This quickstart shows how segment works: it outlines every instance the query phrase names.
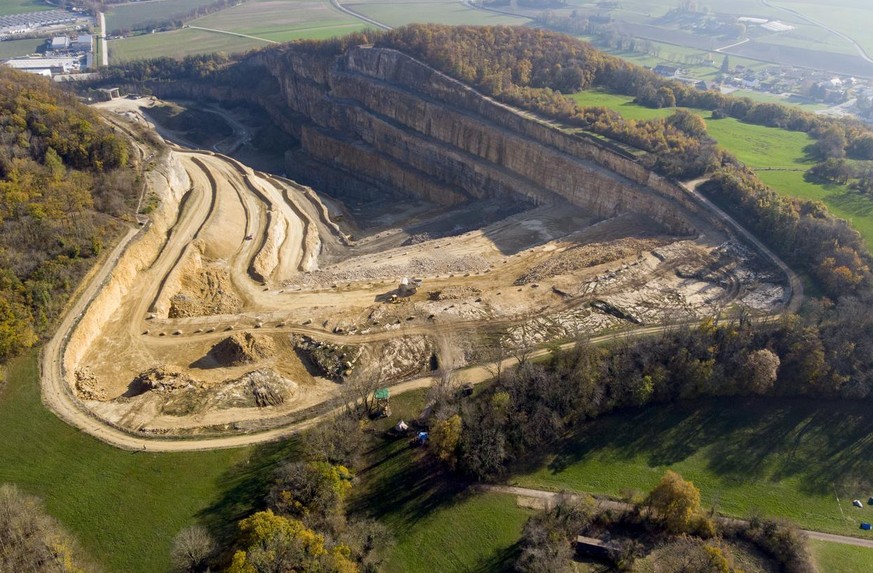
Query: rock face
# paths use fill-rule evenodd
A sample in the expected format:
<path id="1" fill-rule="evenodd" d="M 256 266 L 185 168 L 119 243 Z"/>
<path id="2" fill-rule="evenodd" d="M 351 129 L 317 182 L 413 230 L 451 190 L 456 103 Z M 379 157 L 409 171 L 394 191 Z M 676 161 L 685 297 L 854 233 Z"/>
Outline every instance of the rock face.
<path id="1" fill-rule="evenodd" d="M 239 64 L 259 87 L 255 90 L 181 82 L 148 85 L 158 95 L 249 101 L 263 107 L 280 127 L 300 141 L 300 149 L 288 152 L 286 166 L 288 176 L 312 187 L 337 194 L 354 194 L 363 198 L 394 193 L 420 197 L 444 205 L 456 205 L 472 199 L 516 197 L 544 205 L 562 199 L 585 208 L 604 218 L 627 212 L 643 213 L 676 234 L 689 235 L 697 233 L 687 215 L 701 212 L 699 205 L 679 187 L 649 171 L 628 154 L 595 138 L 565 133 L 555 127 L 494 100 L 398 51 L 371 47 L 355 47 L 338 56 L 315 55 L 292 45 L 257 53 Z"/>
<path id="2" fill-rule="evenodd" d="M 632 159 L 594 140 L 568 134 L 492 100 L 400 52 L 379 48 L 357 47 L 330 61 L 314 62 L 289 48 L 284 51 L 266 52 L 257 59 L 277 79 L 284 104 L 304 119 L 298 135 L 306 155 L 334 170 L 338 168 L 375 187 L 400 191 L 450 206 L 471 199 L 518 196 L 540 204 L 553 202 L 558 197 L 590 209 L 604 218 L 628 211 L 644 213 L 678 234 L 694 233 L 684 211 L 698 209 L 681 189 L 651 173 Z M 295 159 L 287 165 L 293 177 L 306 180 L 313 167 Z"/>

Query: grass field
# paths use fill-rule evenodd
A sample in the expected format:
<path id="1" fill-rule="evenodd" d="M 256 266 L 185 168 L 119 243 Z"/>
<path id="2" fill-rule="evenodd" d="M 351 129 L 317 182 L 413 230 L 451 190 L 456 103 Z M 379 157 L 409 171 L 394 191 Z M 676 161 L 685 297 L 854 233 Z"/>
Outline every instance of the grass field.
<path id="1" fill-rule="evenodd" d="M 367 27 L 362 21 L 334 9 L 327 0 L 252 0 L 238 6 L 192 21 L 191 25 L 230 31 L 254 36 L 280 42 L 303 38 L 318 39 L 342 35 Z"/>
<path id="2" fill-rule="evenodd" d="M 52 9 L 56 9 L 56 6 L 51 6 L 40 0 L 2 0 L 0 3 L 0 16 L 39 11 Z"/>
<path id="3" fill-rule="evenodd" d="M 744 163 L 756 171 L 761 180 L 783 195 L 823 201 L 834 214 L 849 221 L 864 237 L 869 248 L 873 250 L 873 200 L 840 185 L 811 183 L 804 179 L 804 172 L 816 163 L 804 149 L 815 141 L 808 134 L 748 124 L 734 119 L 711 120 L 709 112 L 701 111 L 701 115 L 706 119 L 709 134 Z M 577 104 L 585 106 L 603 106 L 616 110 L 628 119 L 647 119 L 669 115 L 673 110 L 651 109 L 634 104 L 631 97 L 610 94 L 598 91 L 586 91 L 571 96 Z"/>
<path id="4" fill-rule="evenodd" d="M 142 59 L 160 57 L 175 57 L 216 52 L 239 53 L 266 46 L 267 42 L 205 31 L 188 29 L 183 29 L 168 32 L 136 36 L 107 42 L 110 64 L 136 59 Z"/>
<path id="5" fill-rule="evenodd" d="M 747 517 L 750 513 L 786 517 L 807 526 L 859 535 L 858 521 L 873 519 L 873 507 L 851 508 L 851 499 L 872 493 L 873 415 L 862 405 L 794 400 L 779 401 L 734 399 L 705 401 L 622 412 L 581 426 L 574 440 L 558 450 L 559 454 L 509 479 L 511 483 L 552 490 L 569 489 L 617 496 L 627 489 L 650 490 L 668 467 L 675 468 L 701 488 L 705 505 L 716 504 L 721 511 Z M 388 573 L 442 571 L 503 571 L 516 559 L 519 533 L 531 510 L 520 508 L 512 496 L 476 493 L 459 486 L 422 450 L 408 447 L 406 439 L 384 440 L 381 433 L 400 418 L 413 419 L 424 405 L 424 391 L 392 398 L 393 417 L 375 423 L 373 446 L 359 475 L 351 503 L 355 512 L 380 519 L 392 532 L 396 542 L 385 569 Z M 873 551 L 828 543 L 817 543 L 812 547 L 824 573 L 866 572 L 865 564 L 873 561 Z M 848 522 L 844 522 L 832 491 L 838 490 Z"/>
<path id="6" fill-rule="evenodd" d="M 703 503 L 731 516 L 745 517 L 755 514 L 786 517 L 804 528 L 858 536 L 860 520 L 873 521 L 873 507 L 852 508 L 851 499 L 867 499 L 873 492 L 873 415 L 866 406 L 848 403 L 793 400 L 720 399 L 626 411 L 578 426 L 577 432 L 558 449 L 557 454 L 533 462 L 510 480 L 522 486 L 559 490 L 563 488 L 619 496 L 626 489 L 650 491 L 667 468 L 676 470 L 701 489 Z"/>
<path id="7" fill-rule="evenodd" d="M 9 364 L 7 385 L 0 387 L 0 482 L 15 483 L 24 490 L 44 499 L 49 512 L 60 520 L 80 541 L 87 553 L 109 573 L 151 573 L 168 570 L 168 554 L 172 537 L 183 527 L 198 521 L 224 532 L 262 496 L 261 488 L 269 467 L 281 456 L 292 450 L 290 445 L 185 454 L 151 454 L 124 451 L 110 447 L 64 424 L 42 406 L 39 395 L 36 351 Z"/>
<path id="8" fill-rule="evenodd" d="M 809 541 L 810 549 L 822 573 L 857 573 L 873 571 L 873 550 L 859 547 L 854 547 L 819 541 Z"/>
<path id="9" fill-rule="evenodd" d="M 869 35 L 870 27 L 873 22 L 873 11 L 869 2 L 865 0 L 843 0 L 813 1 L 795 0 L 789 1 L 781 0 L 772 3 L 773 5 L 792 9 L 816 21 L 846 34 L 863 46 L 868 53 L 873 52 L 873 38 Z M 788 15 L 787 11 L 782 13 L 783 17 Z"/>
<path id="10" fill-rule="evenodd" d="M 347 8 L 380 22 L 394 27 L 412 23 L 434 23 L 456 25 L 522 25 L 530 22 L 529 19 L 469 8 L 456 0 L 439 0 L 426 2 L 361 2 L 343 3 Z"/>
<path id="11" fill-rule="evenodd" d="M 110 33 L 119 30 L 125 29 L 129 30 L 136 29 L 148 23 L 160 21 L 178 15 L 185 14 L 200 6 L 212 4 L 215 0 L 152 0 L 147 2 L 133 3 L 128 3 L 118 6 L 108 8 L 105 13 L 107 27 Z"/>
<path id="12" fill-rule="evenodd" d="M 272 42 L 281 42 L 299 39 L 324 39 L 347 34 L 367 27 L 363 22 L 333 9 L 327 0 L 251 0 L 238 6 L 189 22 L 188 25 L 253 36 L 249 38 L 218 32 L 188 28 L 110 41 L 110 61 L 115 62 L 164 56 L 177 57 L 214 52 L 239 53 L 268 45 Z"/>
<path id="13" fill-rule="evenodd" d="M 10 40 L 0 42 L 0 59 L 9 58 L 28 55 L 36 52 L 39 47 L 45 44 L 45 39 L 40 38 L 34 39 Z"/>

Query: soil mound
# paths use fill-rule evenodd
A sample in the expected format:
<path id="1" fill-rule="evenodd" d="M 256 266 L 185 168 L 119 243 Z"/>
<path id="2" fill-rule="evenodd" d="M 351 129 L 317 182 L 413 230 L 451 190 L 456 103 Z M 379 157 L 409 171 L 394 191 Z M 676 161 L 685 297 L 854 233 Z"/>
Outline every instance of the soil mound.
<path id="1" fill-rule="evenodd" d="M 196 386 L 197 384 L 195 380 L 186 374 L 178 370 L 165 366 L 158 366 L 143 372 L 136 377 L 131 384 L 128 391 L 125 395 L 126 397 L 136 396 L 150 391 L 159 394 L 170 394 L 176 391 L 187 388 Z"/>
<path id="2" fill-rule="evenodd" d="M 232 284 L 226 269 L 207 266 L 201 273 L 193 272 L 184 277 L 181 290 L 170 298 L 170 305 L 168 313 L 168 318 L 178 318 L 239 313 L 243 303 L 233 291 Z"/>
<path id="3" fill-rule="evenodd" d="M 275 348 L 273 342 L 268 338 L 255 336 L 250 333 L 236 333 L 218 343 L 209 351 L 208 356 L 222 366 L 237 366 L 251 363 L 271 357 L 275 354 Z"/>

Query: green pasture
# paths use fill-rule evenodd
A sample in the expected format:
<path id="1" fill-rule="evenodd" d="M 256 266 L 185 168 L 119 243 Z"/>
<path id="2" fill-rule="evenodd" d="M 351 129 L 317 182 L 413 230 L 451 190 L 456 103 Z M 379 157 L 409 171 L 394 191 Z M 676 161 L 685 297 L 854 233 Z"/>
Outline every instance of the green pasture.
<path id="1" fill-rule="evenodd" d="M 806 148 L 815 142 L 808 134 L 749 124 L 730 118 L 712 120 L 708 111 L 698 111 L 706 120 L 709 134 L 722 146 L 755 171 L 761 180 L 783 195 L 823 201 L 833 214 L 850 222 L 864 236 L 869 248 L 873 249 L 873 199 L 857 193 L 842 185 L 809 182 L 804 179 L 804 172 L 816 163 L 809 157 Z M 580 106 L 602 106 L 618 111 L 623 117 L 640 120 L 667 116 L 675 110 L 668 109 L 652 109 L 634 104 L 631 97 L 611 94 L 595 90 L 590 90 L 569 96 Z"/>
<path id="2" fill-rule="evenodd" d="M 55 9 L 56 7 L 52 6 L 41 0 L 2 0 L 0 3 L 0 16 L 11 15 L 15 14 Z"/>
<path id="3" fill-rule="evenodd" d="M 37 52 L 37 49 L 45 44 L 45 38 L 38 38 L 34 39 L 10 40 L 0 42 L 0 59 L 10 58 L 29 55 Z"/>
<path id="4" fill-rule="evenodd" d="M 81 543 L 86 553 L 109 573 L 151 573 L 168 570 L 171 540 L 180 529 L 194 523 L 204 524 L 220 534 L 231 532 L 237 519 L 245 515 L 262 496 L 264 484 L 275 461 L 292 450 L 292 445 L 276 445 L 199 453 L 159 454 L 125 451 L 111 447 L 66 425 L 44 408 L 40 401 L 37 358 L 37 352 L 33 351 L 8 365 L 8 383 L 0 389 L 0 483 L 12 483 L 44 500 L 49 513 L 56 517 Z"/>
<path id="5" fill-rule="evenodd" d="M 551 454 L 531 461 L 509 481 L 522 486 L 553 490 L 569 489 L 620 497 L 629 490 L 649 491 L 668 468 L 679 472 L 701 490 L 703 504 L 730 516 L 784 517 L 805 528 L 848 535 L 865 536 L 859 527 L 861 521 L 873 521 L 873 506 L 852 507 L 852 499 L 867 499 L 873 495 L 873 415 L 864 404 L 793 399 L 714 399 L 625 411 L 583 424 Z"/>
<path id="6" fill-rule="evenodd" d="M 771 3 L 776 6 L 792 9 L 817 22 L 846 34 L 860 44 L 869 52 L 873 51 L 873 39 L 870 34 L 870 28 L 873 23 L 873 8 L 870 3 L 864 0 L 840 0 L 816 1 L 780 0 Z M 791 18 L 795 16 L 783 11 L 780 17 Z"/>
<path id="7" fill-rule="evenodd" d="M 528 18 L 518 17 L 482 10 L 474 9 L 454 0 L 440 0 L 429 2 L 375 2 L 343 3 L 347 8 L 375 20 L 394 27 L 412 23 L 433 23 L 455 25 L 521 25 L 531 22 Z"/>
<path id="8" fill-rule="evenodd" d="M 106 22 L 109 33 L 124 29 L 132 30 L 148 24 L 184 14 L 201 6 L 212 4 L 215 0 L 152 0 L 147 2 L 139 2 L 127 3 L 117 6 L 109 7 L 105 12 Z"/>
<path id="9" fill-rule="evenodd" d="M 365 23 L 334 8 L 328 0 L 253 0 L 193 21 L 189 25 L 241 33 L 279 42 L 297 39 L 319 39 L 343 35 L 366 27 Z"/>
<path id="10" fill-rule="evenodd" d="M 868 571 L 873 571 L 873 550 L 870 549 L 814 540 L 810 540 L 808 544 L 819 569 L 822 573 L 858 573 Z"/>
<path id="11" fill-rule="evenodd" d="M 181 29 L 167 32 L 134 36 L 107 42 L 110 62 L 115 63 L 132 60 L 162 57 L 176 57 L 217 52 L 239 53 L 269 45 L 265 41 L 194 29 Z"/>

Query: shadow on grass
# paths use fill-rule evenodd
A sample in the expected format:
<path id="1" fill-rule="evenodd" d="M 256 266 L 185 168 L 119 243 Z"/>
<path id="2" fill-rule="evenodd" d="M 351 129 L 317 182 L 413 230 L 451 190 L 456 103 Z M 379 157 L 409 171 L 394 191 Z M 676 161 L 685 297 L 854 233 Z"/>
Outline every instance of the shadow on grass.
<path id="1" fill-rule="evenodd" d="M 350 501 L 350 512 L 386 522 L 395 531 L 405 527 L 412 527 L 420 520 L 440 508 L 447 507 L 462 501 L 470 494 L 467 483 L 460 481 L 444 468 L 443 464 L 427 454 L 424 449 L 410 447 L 405 438 L 394 440 L 380 440 L 364 457 L 371 462 L 357 473 L 361 486 Z"/>
<path id="2" fill-rule="evenodd" d="M 840 188 L 844 191 L 834 194 L 828 197 L 828 202 L 833 205 L 854 216 L 865 217 L 873 215 L 873 199 L 857 191 L 851 190 L 843 190 L 846 188 Z"/>
<path id="3" fill-rule="evenodd" d="M 520 541 L 498 551 L 490 556 L 479 561 L 475 566 L 470 569 L 470 573 L 509 573 L 515 570 L 515 564 L 519 557 L 521 552 L 521 546 Z"/>
<path id="4" fill-rule="evenodd" d="M 765 480 L 776 482 L 789 478 L 799 478 L 801 490 L 811 494 L 829 493 L 835 484 L 848 486 L 873 485 L 873 414 L 866 405 L 840 401 L 819 401 L 807 399 L 733 399 L 705 400 L 622 411 L 579 426 L 561 445 L 547 466 L 554 475 L 592 456 L 599 455 L 619 461 L 642 457 L 650 467 L 671 466 L 701 452 L 705 457 L 707 469 L 727 482 L 744 483 Z M 514 470 L 528 473 L 543 466 L 543 458 L 533 458 Z"/>
<path id="5" fill-rule="evenodd" d="M 237 536 L 237 522 L 252 513 L 265 507 L 264 500 L 269 489 L 275 469 L 284 461 L 292 461 L 300 458 L 300 444 L 297 438 L 264 444 L 255 447 L 247 460 L 232 467 L 221 477 L 222 482 L 227 485 L 221 498 L 198 514 L 199 521 L 211 531 L 221 547 L 230 547 Z"/>

